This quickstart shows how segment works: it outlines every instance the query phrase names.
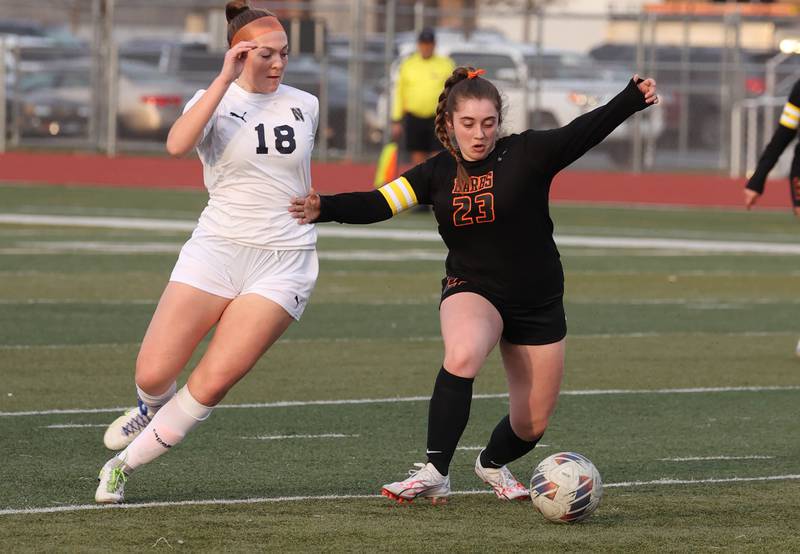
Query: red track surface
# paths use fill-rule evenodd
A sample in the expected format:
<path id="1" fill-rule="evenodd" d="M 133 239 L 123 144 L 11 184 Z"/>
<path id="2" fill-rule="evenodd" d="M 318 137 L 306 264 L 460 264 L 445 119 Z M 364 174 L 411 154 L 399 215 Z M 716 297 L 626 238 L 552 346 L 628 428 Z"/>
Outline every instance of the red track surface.
<path id="1" fill-rule="evenodd" d="M 13 152 L 0 155 L 0 182 L 19 182 L 36 184 L 147 187 L 177 187 L 202 188 L 202 172 L 199 160 L 149 157 L 123 157 L 111 158 L 90 154 L 41 154 Z M 738 207 L 742 205 L 742 180 L 710 175 L 649 173 L 638 175 L 626 173 L 565 171 L 555 179 L 551 195 L 553 201 L 624 204 L 651 204 L 660 205 Z M 328 193 L 352 190 L 367 190 L 371 189 L 375 166 L 370 164 L 332 163 L 314 163 L 312 167 L 313 183 L 319 191 Z M 769 182 L 759 206 L 773 208 L 788 208 L 790 204 L 787 180 L 783 179 Z"/>

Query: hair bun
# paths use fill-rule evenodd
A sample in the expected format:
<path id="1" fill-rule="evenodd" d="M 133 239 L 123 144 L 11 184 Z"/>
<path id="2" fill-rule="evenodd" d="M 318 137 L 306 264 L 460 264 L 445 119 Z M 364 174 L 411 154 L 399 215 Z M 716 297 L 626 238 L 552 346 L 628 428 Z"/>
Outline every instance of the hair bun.
<path id="1" fill-rule="evenodd" d="M 229 22 L 242 13 L 250 9 L 249 6 L 248 0 L 232 0 L 227 3 L 225 8 L 226 20 Z"/>

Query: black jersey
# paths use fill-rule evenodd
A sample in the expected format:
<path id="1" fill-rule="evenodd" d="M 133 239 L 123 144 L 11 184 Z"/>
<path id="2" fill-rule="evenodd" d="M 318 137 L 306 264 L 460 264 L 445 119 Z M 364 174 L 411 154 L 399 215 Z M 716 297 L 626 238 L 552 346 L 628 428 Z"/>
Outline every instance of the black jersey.
<path id="1" fill-rule="evenodd" d="M 499 139 L 491 153 L 482 161 L 462 162 L 470 177 L 469 185 L 459 185 L 456 179 L 457 163 L 448 152 L 443 152 L 404 173 L 401 179 L 410 185 L 419 204 L 432 204 L 440 233 L 448 249 L 446 267 L 448 276 L 470 282 L 501 298 L 534 306 L 546 304 L 563 295 L 563 272 L 553 236 L 553 225 L 549 212 L 548 199 L 551 182 L 556 173 L 574 161 L 602 140 L 627 118 L 648 105 L 635 83 L 631 83 L 607 104 L 583 115 L 564 127 L 545 131 L 530 130 Z M 322 198 L 320 221 L 337 221 L 351 223 L 365 223 L 390 218 L 395 211 L 379 191 L 364 193 L 346 193 Z"/>
<path id="2" fill-rule="evenodd" d="M 795 137 L 800 126 L 800 79 L 794 85 L 781 114 L 778 125 L 770 141 L 763 152 L 758 162 L 757 167 L 745 187 L 761 194 L 764 189 L 766 178 L 777 162 L 784 150 Z M 795 148 L 794 159 L 792 165 L 792 176 L 800 176 L 800 143 Z M 795 205 L 798 205 L 798 201 L 795 197 Z"/>

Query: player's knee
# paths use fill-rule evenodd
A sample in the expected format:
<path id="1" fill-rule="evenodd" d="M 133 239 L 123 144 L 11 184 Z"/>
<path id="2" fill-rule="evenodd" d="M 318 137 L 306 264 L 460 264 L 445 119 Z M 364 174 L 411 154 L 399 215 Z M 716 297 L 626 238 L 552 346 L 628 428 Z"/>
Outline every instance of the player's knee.
<path id="1" fill-rule="evenodd" d="M 223 375 L 205 376 L 194 380 L 194 373 L 189 382 L 189 386 L 193 397 L 201 404 L 208 406 L 216 406 L 225 396 L 235 382 Z"/>
<path id="2" fill-rule="evenodd" d="M 137 386 L 148 394 L 159 395 L 169 388 L 176 378 L 157 364 L 153 363 L 148 363 L 144 357 L 137 358 L 135 373 L 135 381 Z"/>
<path id="3" fill-rule="evenodd" d="M 547 428 L 549 421 L 547 417 L 534 416 L 522 419 L 518 421 L 512 420 L 512 429 L 519 438 L 526 441 L 531 441 L 542 436 Z"/>
<path id="4" fill-rule="evenodd" d="M 166 380 L 164 376 L 160 374 L 157 368 L 152 365 L 136 360 L 136 385 L 148 394 L 157 395 L 162 392 L 163 385 Z"/>
<path id="5" fill-rule="evenodd" d="M 448 372 L 459 377 L 472 378 L 477 374 L 485 358 L 483 354 L 474 349 L 460 345 L 456 347 L 446 349 L 443 365 Z"/>

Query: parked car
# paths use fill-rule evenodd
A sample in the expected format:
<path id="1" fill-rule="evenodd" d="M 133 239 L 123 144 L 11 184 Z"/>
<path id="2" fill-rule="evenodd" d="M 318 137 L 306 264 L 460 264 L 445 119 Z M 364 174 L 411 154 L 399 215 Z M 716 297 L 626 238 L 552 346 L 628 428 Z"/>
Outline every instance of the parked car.
<path id="1" fill-rule="evenodd" d="M 126 43 L 120 50 L 121 59 L 135 61 L 148 65 L 158 72 L 192 85 L 196 89 L 206 88 L 219 73 L 225 52 L 209 50 L 205 44 L 168 41 L 142 40 Z M 329 146 L 336 148 L 344 148 L 346 140 L 346 120 L 348 92 L 348 75 L 332 63 L 327 74 L 328 92 L 328 127 L 325 131 Z M 321 66 L 313 56 L 308 54 L 292 54 L 284 74 L 283 83 L 306 91 L 319 97 L 321 86 Z M 367 105 L 375 103 L 376 94 L 367 87 L 360 87 L 363 102 Z"/>
<path id="2" fill-rule="evenodd" d="M 764 67 L 754 52 L 740 49 L 737 54 L 741 62 L 738 67 L 733 64 L 733 52 L 728 57 L 722 48 L 708 47 L 691 47 L 686 51 L 688 62 L 684 68 L 684 50 L 679 46 L 658 46 L 644 49 L 646 65 L 659 83 L 659 89 L 670 96 L 672 101 L 666 108 L 667 134 L 673 138 L 680 128 L 681 112 L 688 105 L 687 119 L 690 123 L 689 141 L 691 146 L 703 148 L 717 148 L 723 139 L 721 135 L 721 126 L 727 123 L 728 111 L 732 103 L 738 100 L 763 94 L 765 88 Z M 635 68 L 637 49 L 635 44 L 603 44 L 591 50 L 589 54 L 594 61 L 601 63 L 624 64 Z M 681 87 L 685 78 L 686 88 Z M 722 64 L 725 58 L 729 64 Z"/>
<path id="3" fill-rule="evenodd" d="M 597 71 L 588 57 L 566 51 L 546 50 L 537 58 L 535 47 L 511 43 L 461 43 L 437 44 L 437 52 L 451 57 L 457 65 L 479 67 L 486 70 L 485 76 L 497 86 L 504 98 L 506 111 L 502 128 L 509 133 L 517 133 L 529 128 L 546 129 L 561 127 L 582 114 L 608 101 L 621 90 L 632 76 L 631 72 L 618 68 Z M 615 130 L 603 143 L 602 147 L 616 163 L 627 163 L 631 152 L 630 143 L 633 127 L 628 120 Z M 655 140 L 664 132 L 664 114 L 660 106 L 647 111 L 641 122 L 642 134 Z M 378 113 L 372 114 L 370 120 L 374 126 L 371 136 L 380 137 L 385 119 L 386 95 L 380 98 Z M 413 52 L 414 44 L 401 45 L 401 55 Z M 393 76 L 399 63 L 399 59 L 393 66 Z M 538 74 L 539 91 L 536 95 Z"/>
<path id="4" fill-rule="evenodd" d="M 198 89 L 207 87 L 219 73 L 222 67 L 224 52 L 209 49 L 205 43 L 149 39 L 139 39 L 122 44 L 119 50 L 119 59 L 139 62 L 148 65 L 167 75 L 193 85 Z"/>
<path id="5" fill-rule="evenodd" d="M 25 77 L 21 84 L 25 89 L 15 108 L 22 110 L 22 134 L 45 135 L 86 134 L 91 110 L 91 91 L 89 87 L 91 60 L 86 58 L 67 62 L 31 64 L 26 68 Z M 118 106 L 117 116 L 119 136 L 163 139 L 171 126 L 180 114 L 185 103 L 195 91 L 195 87 L 180 80 L 163 74 L 147 65 L 123 60 L 119 67 Z"/>

